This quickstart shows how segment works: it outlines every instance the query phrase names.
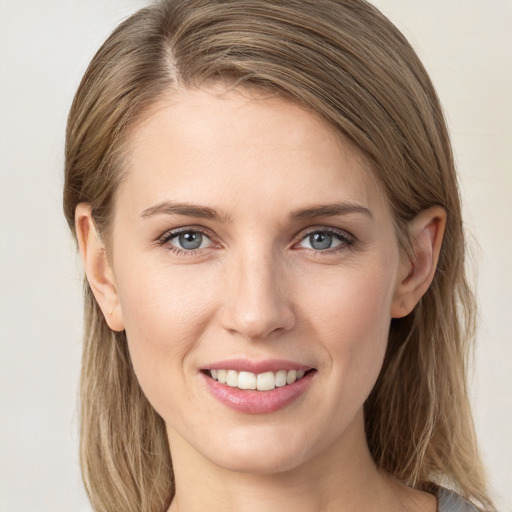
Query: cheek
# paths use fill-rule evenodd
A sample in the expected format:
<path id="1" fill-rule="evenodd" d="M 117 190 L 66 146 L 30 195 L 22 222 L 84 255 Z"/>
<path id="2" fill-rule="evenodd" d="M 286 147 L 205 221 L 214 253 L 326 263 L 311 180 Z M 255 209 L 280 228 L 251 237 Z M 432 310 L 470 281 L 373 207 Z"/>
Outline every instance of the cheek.
<path id="1" fill-rule="evenodd" d="M 338 396 L 344 399 L 357 398 L 356 402 L 365 400 L 371 390 L 380 371 L 387 344 L 390 322 L 390 310 L 394 287 L 392 276 L 379 270 L 380 265 L 375 268 L 368 266 L 363 270 L 351 269 L 344 273 L 337 275 L 336 279 L 317 280 L 317 292 L 314 298 L 304 303 L 304 309 L 307 313 L 312 331 L 312 335 L 320 341 L 326 353 L 326 364 L 331 375 L 339 384 L 345 392 Z"/>
<path id="2" fill-rule="evenodd" d="M 163 406 L 169 399 L 168 388 L 181 385 L 183 375 L 188 363 L 188 355 L 192 352 L 199 341 L 213 313 L 212 300 L 208 293 L 210 286 L 199 286 L 202 280 L 200 275 L 191 276 L 185 271 L 160 265 L 137 265 L 136 261 L 132 261 L 125 265 L 118 265 L 117 277 L 119 298 L 123 314 L 130 355 L 134 369 L 142 389 L 156 410 L 160 412 Z"/>

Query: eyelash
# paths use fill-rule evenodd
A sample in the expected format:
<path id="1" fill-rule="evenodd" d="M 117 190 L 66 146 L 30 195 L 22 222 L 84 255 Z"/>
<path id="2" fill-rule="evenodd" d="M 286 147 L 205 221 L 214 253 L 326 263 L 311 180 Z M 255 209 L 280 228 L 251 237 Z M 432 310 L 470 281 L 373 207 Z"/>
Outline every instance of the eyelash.
<path id="1" fill-rule="evenodd" d="M 299 242 L 295 243 L 294 247 L 298 244 L 305 241 L 313 234 L 327 234 L 336 238 L 340 241 L 340 244 L 334 247 L 322 250 L 311 248 L 304 248 L 305 250 L 312 251 L 316 254 L 331 254 L 349 249 L 353 246 L 356 240 L 354 236 L 342 230 L 331 227 L 317 227 L 309 229 L 309 230 L 301 235 Z"/>
<path id="2" fill-rule="evenodd" d="M 181 249 L 170 244 L 170 241 L 176 238 L 181 234 L 188 233 L 198 233 L 207 238 L 213 242 L 214 234 L 203 228 L 191 226 L 180 228 L 168 231 L 158 238 L 157 243 L 162 248 L 179 256 L 184 256 L 184 257 L 197 255 L 203 252 L 205 248 L 201 249 L 195 249 L 189 250 Z"/>
<path id="3" fill-rule="evenodd" d="M 325 226 L 310 229 L 305 232 L 301 233 L 299 240 L 293 244 L 292 248 L 301 249 L 297 245 L 306 240 L 313 234 L 327 234 L 336 238 L 340 241 L 340 244 L 332 248 L 328 248 L 323 250 L 311 248 L 302 248 L 305 250 L 312 251 L 316 254 L 330 254 L 349 249 L 355 244 L 356 238 L 351 234 L 339 229 Z M 185 233 L 198 233 L 207 238 L 215 245 L 213 233 L 200 227 L 189 226 L 169 231 L 168 231 L 158 238 L 157 245 L 179 256 L 187 257 L 196 256 L 203 252 L 207 248 L 189 249 L 191 250 L 182 249 L 170 244 L 170 241 Z"/>

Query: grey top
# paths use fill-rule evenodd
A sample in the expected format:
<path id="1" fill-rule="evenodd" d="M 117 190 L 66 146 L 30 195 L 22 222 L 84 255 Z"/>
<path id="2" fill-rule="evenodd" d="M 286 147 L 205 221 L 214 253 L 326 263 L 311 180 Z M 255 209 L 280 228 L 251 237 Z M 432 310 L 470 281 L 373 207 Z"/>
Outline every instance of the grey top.
<path id="1" fill-rule="evenodd" d="M 480 512 L 475 506 L 464 499 L 454 492 L 443 487 L 439 487 L 433 491 L 437 497 L 438 505 L 437 512 Z"/>

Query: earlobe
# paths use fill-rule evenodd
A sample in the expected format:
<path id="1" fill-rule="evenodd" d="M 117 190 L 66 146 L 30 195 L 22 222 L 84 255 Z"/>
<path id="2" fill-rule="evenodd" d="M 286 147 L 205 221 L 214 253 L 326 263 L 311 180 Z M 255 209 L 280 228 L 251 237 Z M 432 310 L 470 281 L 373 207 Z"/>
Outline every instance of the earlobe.
<path id="1" fill-rule="evenodd" d="M 428 289 L 435 275 L 447 219 L 446 211 L 441 206 L 433 206 L 417 215 L 409 224 L 409 235 L 414 253 L 412 259 L 404 255 L 400 266 L 391 309 L 391 318 L 403 318 L 410 313 L 424 294 Z"/>
<path id="2" fill-rule="evenodd" d="M 92 216 L 91 207 L 89 203 L 79 203 L 75 211 L 75 226 L 79 248 L 88 282 L 97 301 L 110 328 L 115 331 L 124 331 L 124 324 L 113 273 L 107 255 L 105 247 L 98 232 Z"/>

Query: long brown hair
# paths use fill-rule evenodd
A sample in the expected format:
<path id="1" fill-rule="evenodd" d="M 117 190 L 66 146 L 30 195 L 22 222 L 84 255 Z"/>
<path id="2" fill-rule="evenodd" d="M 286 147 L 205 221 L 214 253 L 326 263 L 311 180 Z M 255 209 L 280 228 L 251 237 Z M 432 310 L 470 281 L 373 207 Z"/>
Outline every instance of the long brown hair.
<path id="1" fill-rule="evenodd" d="M 476 444 L 466 385 L 467 357 L 474 331 L 475 303 L 464 273 L 465 245 L 458 188 L 448 132 L 435 89 L 413 49 L 393 24 L 365 0 L 164 0 L 143 9 L 121 24 L 97 52 L 82 80 L 71 109 L 67 126 L 64 212 L 73 233 L 75 209 L 79 202 L 90 202 L 95 222 L 102 233 L 107 231 L 112 217 L 115 192 L 123 173 L 123 144 L 128 129 L 146 114 L 152 104 L 176 87 L 200 87 L 216 81 L 264 89 L 291 99 L 326 120 L 365 155 L 375 179 L 387 197 L 403 248 L 407 250 L 406 223 L 431 205 L 442 205 L 449 215 L 438 268 L 430 288 L 410 316 L 392 321 L 387 352 L 379 379 L 365 405 L 366 434 L 375 464 L 406 484 L 421 488 L 433 481 L 450 486 L 488 511 L 493 506 L 485 491 L 485 482 Z M 174 493 L 172 467 L 164 425 L 141 391 L 131 365 L 125 334 L 110 331 L 89 287 L 85 281 L 85 329 L 81 389 L 81 464 L 87 492 L 96 511 L 153 512 L 167 508 Z"/>

